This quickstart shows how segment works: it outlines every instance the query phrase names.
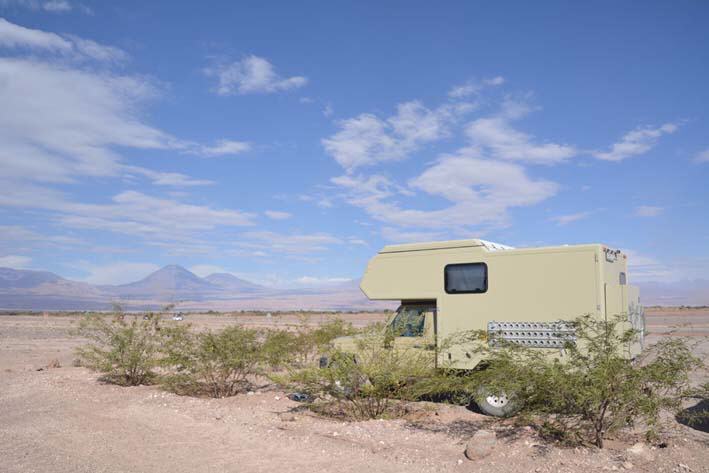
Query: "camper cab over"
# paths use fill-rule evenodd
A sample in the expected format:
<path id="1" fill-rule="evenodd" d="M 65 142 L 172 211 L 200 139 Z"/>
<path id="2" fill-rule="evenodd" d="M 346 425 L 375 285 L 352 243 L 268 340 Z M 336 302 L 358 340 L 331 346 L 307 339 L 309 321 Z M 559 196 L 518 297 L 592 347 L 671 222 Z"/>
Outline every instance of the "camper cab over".
<path id="1" fill-rule="evenodd" d="M 623 315 L 632 327 L 642 332 L 644 328 L 644 316 L 637 287 L 628 285 L 627 255 L 599 244 L 517 249 L 481 240 L 462 240 L 385 246 L 369 263 L 361 282 L 361 289 L 370 300 L 401 300 L 401 306 L 389 322 L 395 336 L 395 346 L 429 349 L 435 352 L 438 365 L 464 369 L 473 369 L 481 360 L 463 347 L 441 343 L 460 331 L 487 330 L 519 343 L 541 349 L 560 349 L 563 344 L 563 336 L 573 336 L 573 329 L 563 322 L 588 314 L 601 318 Z M 634 357 L 641 350 L 641 342 L 629 347 L 629 354 Z"/>

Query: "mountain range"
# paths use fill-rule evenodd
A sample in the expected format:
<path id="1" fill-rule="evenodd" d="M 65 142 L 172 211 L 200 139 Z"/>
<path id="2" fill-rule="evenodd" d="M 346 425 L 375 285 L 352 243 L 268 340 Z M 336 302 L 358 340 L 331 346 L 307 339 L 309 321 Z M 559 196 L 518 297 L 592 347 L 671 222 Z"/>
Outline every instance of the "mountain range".
<path id="1" fill-rule="evenodd" d="M 0 309 L 15 310 L 109 310 L 115 302 L 134 310 L 154 310 L 170 303 L 176 303 L 183 310 L 365 310 L 392 308 L 396 303 L 368 301 L 360 291 L 356 280 L 347 281 L 337 285 L 285 290 L 263 286 L 237 277 L 228 273 L 214 273 L 202 278 L 179 265 L 168 265 L 135 282 L 119 285 L 96 285 L 66 279 L 51 272 L 0 268 Z M 669 283 L 646 282 L 639 283 L 643 305 L 709 305 L 709 280 L 694 280 Z"/>
<path id="2" fill-rule="evenodd" d="M 296 309 L 349 310 L 387 308 L 392 304 L 373 303 L 367 300 L 359 289 L 357 280 L 333 286 L 286 290 L 267 287 L 242 279 L 228 273 L 214 273 L 202 278 L 179 265 L 168 265 L 135 282 L 119 285 L 95 285 L 66 279 L 51 272 L 0 268 L 0 309 L 15 310 L 109 310 L 115 302 L 135 310 L 154 310 L 168 303 L 177 303 L 180 308 L 186 310 L 292 310 Z"/>

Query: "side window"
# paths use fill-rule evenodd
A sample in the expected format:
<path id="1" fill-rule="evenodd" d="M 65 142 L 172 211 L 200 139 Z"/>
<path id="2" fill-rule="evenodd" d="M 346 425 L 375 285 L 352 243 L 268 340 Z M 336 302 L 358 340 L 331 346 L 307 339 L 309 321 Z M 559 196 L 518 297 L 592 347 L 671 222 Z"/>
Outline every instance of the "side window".
<path id="1" fill-rule="evenodd" d="M 627 283 L 627 277 L 625 272 L 620 272 L 619 275 L 619 284 L 622 285 L 626 285 Z"/>
<path id="2" fill-rule="evenodd" d="M 402 306 L 391 323 L 392 334 L 397 337 L 418 337 L 423 336 L 426 310 L 431 310 L 424 307 L 412 307 Z"/>
<path id="3" fill-rule="evenodd" d="M 480 293 L 486 292 L 488 287 L 487 266 L 485 263 L 467 263 L 463 264 L 455 264 L 447 265 L 444 270 L 444 283 L 446 293 L 451 294 Z"/>

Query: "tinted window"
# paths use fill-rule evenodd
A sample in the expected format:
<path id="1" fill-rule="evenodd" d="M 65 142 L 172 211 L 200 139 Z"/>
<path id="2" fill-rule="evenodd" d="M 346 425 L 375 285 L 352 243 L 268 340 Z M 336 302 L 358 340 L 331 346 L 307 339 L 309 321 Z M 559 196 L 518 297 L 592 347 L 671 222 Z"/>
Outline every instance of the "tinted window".
<path id="1" fill-rule="evenodd" d="M 626 285 L 627 281 L 626 274 L 625 272 L 620 272 L 619 277 L 619 284 L 622 285 Z"/>
<path id="2" fill-rule="evenodd" d="M 423 336 L 426 312 L 431 310 L 430 308 L 422 307 L 401 306 L 395 317 L 391 323 L 392 334 L 397 337 L 418 337 Z"/>
<path id="3" fill-rule="evenodd" d="M 449 265 L 445 267 L 445 291 L 450 294 L 467 293 L 482 293 L 487 291 L 487 265 L 484 263 L 471 263 L 469 264 L 459 264 Z"/>

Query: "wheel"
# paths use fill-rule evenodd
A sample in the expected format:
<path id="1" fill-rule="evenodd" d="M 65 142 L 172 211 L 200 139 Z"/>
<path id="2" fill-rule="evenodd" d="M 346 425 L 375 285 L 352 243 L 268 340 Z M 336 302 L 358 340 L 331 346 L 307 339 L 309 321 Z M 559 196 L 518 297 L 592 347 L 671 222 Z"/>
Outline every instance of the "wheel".
<path id="1" fill-rule="evenodd" d="M 481 388 L 478 392 L 478 396 L 476 398 L 476 404 L 483 413 L 490 416 L 499 417 L 508 417 L 516 413 L 519 409 L 518 405 L 505 393 L 493 393 L 489 390 L 485 388 Z"/>

